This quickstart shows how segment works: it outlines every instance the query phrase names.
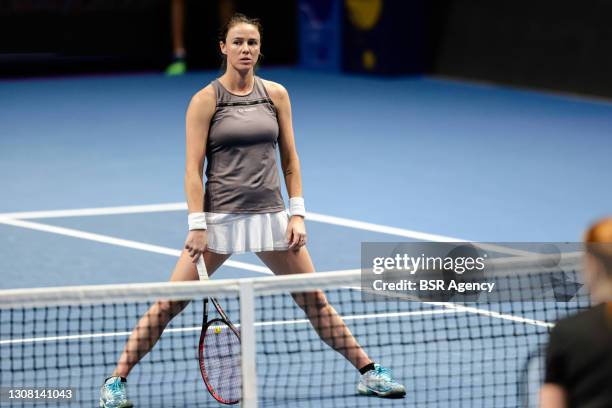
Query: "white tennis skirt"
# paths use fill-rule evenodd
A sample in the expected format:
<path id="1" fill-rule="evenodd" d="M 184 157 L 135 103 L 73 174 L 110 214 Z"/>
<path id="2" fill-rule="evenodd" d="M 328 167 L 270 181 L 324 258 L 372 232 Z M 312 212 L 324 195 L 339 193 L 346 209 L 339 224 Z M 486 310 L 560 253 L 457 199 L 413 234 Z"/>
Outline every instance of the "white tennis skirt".
<path id="1" fill-rule="evenodd" d="M 289 216 L 286 210 L 276 212 L 256 214 L 230 214 L 205 212 L 208 231 L 208 251 L 223 254 L 284 250 L 289 249 L 286 237 Z"/>

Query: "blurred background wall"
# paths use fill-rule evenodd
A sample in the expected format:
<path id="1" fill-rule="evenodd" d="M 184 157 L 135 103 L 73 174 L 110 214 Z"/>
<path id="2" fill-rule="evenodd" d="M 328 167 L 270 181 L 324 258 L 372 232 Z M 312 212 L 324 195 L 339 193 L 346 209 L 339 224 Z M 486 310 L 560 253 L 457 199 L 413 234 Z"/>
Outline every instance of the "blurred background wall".
<path id="1" fill-rule="evenodd" d="M 604 0 L 573 1 L 569 0 L 492 0 L 447 0 L 438 11 L 440 34 L 433 71 L 437 74 L 495 81 L 523 86 L 537 87 L 612 96 L 612 2 Z"/>
<path id="2" fill-rule="evenodd" d="M 377 75 L 418 75 L 429 74 L 612 97 L 612 23 L 612 2 L 601 0 L 574 1 L 570 0 L 312 0 L 252 1 L 236 0 L 229 2 L 234 10 L 262 19 L 265 30 L 263 44 L 266 65 L 293 65 L 300 68 Z M 103 72 L 161 71 L 172 57 L 170 31 L 170 0 L 0 0 L 0 75 L 5 77 Z M 219 67 L 216 33 L 221 23 L 223 0 L 186 0 L 185 38 L 189 69 L 214 69 Z"/>
<path id="3" fill-rule="evenodd" d="M 70 73 L 162 70 L 172 57 L 170 18 L 170 0 L 0 0 L 0 75 L 10 76 L 62 74 Z M 266 64 L 294 64 L 297 58 L 296 1 L 266 2 L 234 0 L 232 8 L 248 15 L 261 18 L 264 26 Z M 188 53 L 188 62 L 191 69 L 214 69 L 220 66 L 217 37 L 224 0 L 185 0 L 185 43 Z"/>

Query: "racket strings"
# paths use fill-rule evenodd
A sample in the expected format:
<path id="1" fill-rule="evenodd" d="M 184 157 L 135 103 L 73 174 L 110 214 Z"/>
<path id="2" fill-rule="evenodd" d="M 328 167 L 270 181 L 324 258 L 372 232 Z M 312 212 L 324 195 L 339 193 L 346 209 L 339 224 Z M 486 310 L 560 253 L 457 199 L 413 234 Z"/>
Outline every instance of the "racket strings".
<path id="1" fill-rule="evenodd" d="M 219 397 L 226 401 L 236 401 L 240 399 L 241 395 L 241 375 L 240 340 L 232 330 L 224 323 L 218 322 L 208 327 L 204 340 L 204 363 L 209 385 Z"/>

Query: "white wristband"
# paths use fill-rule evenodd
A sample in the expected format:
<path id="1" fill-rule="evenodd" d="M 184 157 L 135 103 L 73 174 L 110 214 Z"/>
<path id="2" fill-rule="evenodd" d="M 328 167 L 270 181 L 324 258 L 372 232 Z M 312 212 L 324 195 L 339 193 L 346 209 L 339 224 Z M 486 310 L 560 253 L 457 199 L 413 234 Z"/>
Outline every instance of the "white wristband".
<path id="1" fill-rule="evenodd" d="M 206 230 L 207 226 L 205 217 L 205 213 L 201 212 L 197 212 L 199 213 L 190 213 L 188 216 L 188 222 L 189 230 Z"/>
<path id="2" fill-rule="evenodd" d="M 296 215 L 298 215 L 304 217 L 306 216 L 306 214 L 304 202 L 304 198 L 302 197 L 293 197 L 288 201 L 290 201 L 289 212 L 291 216 Z"/>

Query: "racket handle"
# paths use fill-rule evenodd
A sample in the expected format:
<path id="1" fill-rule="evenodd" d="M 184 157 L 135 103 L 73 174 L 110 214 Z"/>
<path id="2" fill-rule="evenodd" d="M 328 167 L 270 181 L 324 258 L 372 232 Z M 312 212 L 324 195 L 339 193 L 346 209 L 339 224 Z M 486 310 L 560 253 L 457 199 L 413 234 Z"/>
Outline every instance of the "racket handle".
<path id="1" fill-rule="evenodd" d="M 203 255 L 201 255 L 198 259 L 196 265 L 198 274 L 201 281 L 209 279 Z"/>

